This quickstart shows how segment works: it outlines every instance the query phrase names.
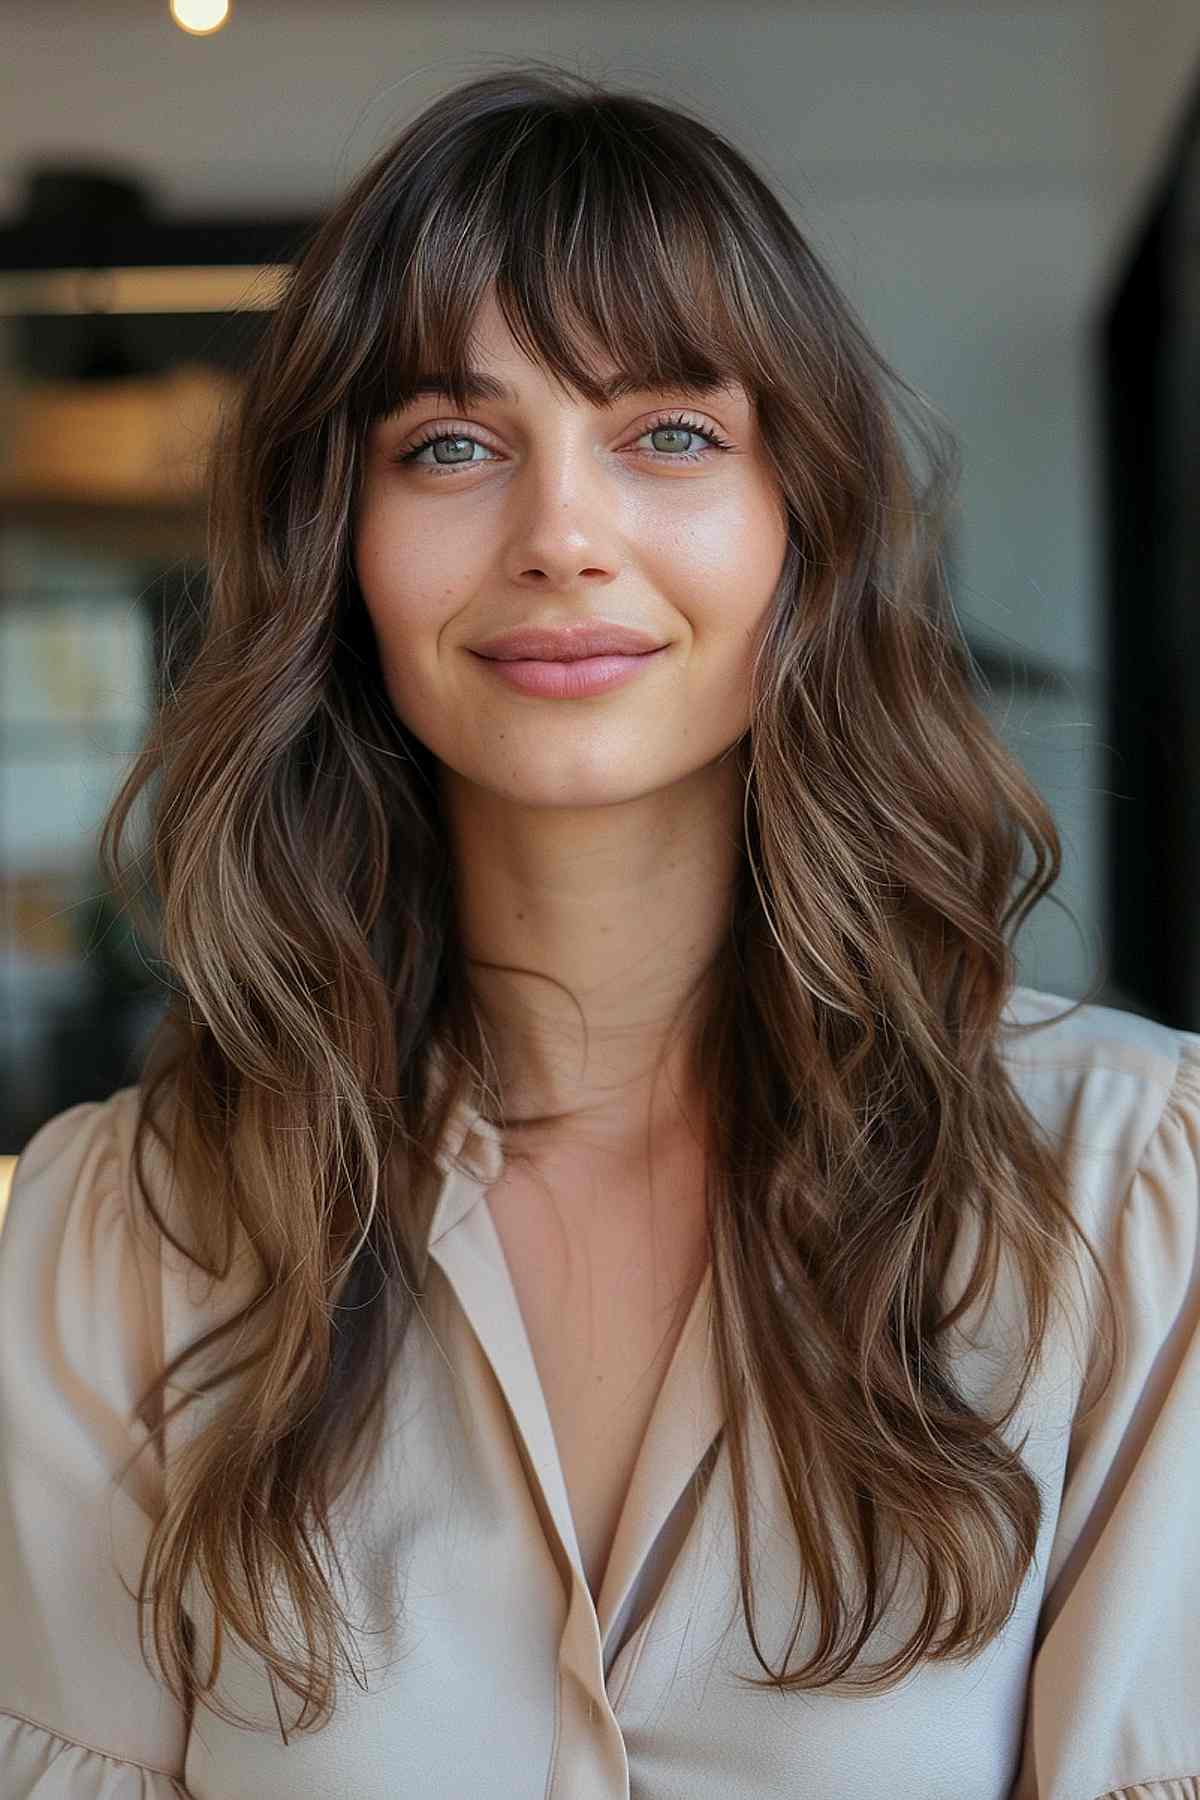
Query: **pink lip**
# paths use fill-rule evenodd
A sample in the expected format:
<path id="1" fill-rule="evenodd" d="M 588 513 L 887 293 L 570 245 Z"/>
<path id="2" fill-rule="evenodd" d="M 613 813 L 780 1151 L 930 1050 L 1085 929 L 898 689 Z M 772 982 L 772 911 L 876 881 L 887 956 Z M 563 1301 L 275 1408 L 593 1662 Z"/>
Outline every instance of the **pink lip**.
<path id="1" fill-rule="evenodd" d="M 655 661 L 664 646 L 657 650 L 635 654 L 576 657 L 569 660 L 519 659 L 497 659 L 476 654 L 483 665 L 509 684 L 527 693 L 543 697 L 580 697 L 608 690 L 623 683 Z"/>
<path id="2" fill-rule="evenodd" d="M 562 661 L 612 655 L 641 655 L 663 648 L 660 640 L 633 628 L 606 621 L 593 620 L 567 625 L 548 627 L 528 626 L 515 629 L 471 647 L 475 654 L 504 661 L 517 660 Z"/>

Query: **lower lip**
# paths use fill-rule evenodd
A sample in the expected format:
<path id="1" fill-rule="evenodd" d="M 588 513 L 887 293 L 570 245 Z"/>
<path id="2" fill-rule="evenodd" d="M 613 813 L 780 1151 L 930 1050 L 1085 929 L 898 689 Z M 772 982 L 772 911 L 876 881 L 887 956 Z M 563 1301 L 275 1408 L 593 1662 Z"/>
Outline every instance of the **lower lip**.
<path id="1" fill-rule="evenodd" d="M 528 660 L 503 661 L 485 656 L 478 659 L 511 685 L 525 692 L 539 696 L 569 698 L 595 694 L 623 684 L 655 660 L 668 646 L 654 651 L 635 655 L 602 655 L 566 661 Z"/>

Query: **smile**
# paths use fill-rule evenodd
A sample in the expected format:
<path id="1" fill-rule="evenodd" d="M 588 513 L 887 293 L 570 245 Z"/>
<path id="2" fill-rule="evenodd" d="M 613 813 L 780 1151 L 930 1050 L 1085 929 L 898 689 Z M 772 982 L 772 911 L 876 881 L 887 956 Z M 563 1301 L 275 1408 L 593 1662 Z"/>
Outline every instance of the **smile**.
<path id="1" fill-rule="evenodd" d="M 578 698 L 602 692 L 623 684 L 661 657 L 668 646 L 656 650 L 634 655 L 606 654 L 560 661 L 524 659 L 500 661 L 470 652 L 483 667 L 519 690 L 539 697 Z"/>

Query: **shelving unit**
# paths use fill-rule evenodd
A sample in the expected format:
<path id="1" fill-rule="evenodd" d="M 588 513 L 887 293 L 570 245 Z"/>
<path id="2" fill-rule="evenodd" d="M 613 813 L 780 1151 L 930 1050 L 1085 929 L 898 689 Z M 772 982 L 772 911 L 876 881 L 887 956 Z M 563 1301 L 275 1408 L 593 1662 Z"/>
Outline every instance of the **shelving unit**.
<path id="1" fill-rule="evenodd" d="M 101 885 L 95 865 L 96 832 L 156 700 L 165 623 L 204 579 L 208 506 L 203 492 L 86 495 L 56 491 L 52 480 L 23 486 L 0 473 L 0 1014 L 0 1218 L 15 1155 L 45 1118 L 137 1080 L 141 1048 L 162 1004 L 161 991 Z M 167 378 L 186 365 L 237 378 L 314 222 L 308 219 L 167 221 L 153 215 L 138 187 L 100 172 L 34 171 L 28 215 L 0 232 L 0 447 L 21 415 L 20 404 L 41 383 L 87 382 L 133 375 Z"/>

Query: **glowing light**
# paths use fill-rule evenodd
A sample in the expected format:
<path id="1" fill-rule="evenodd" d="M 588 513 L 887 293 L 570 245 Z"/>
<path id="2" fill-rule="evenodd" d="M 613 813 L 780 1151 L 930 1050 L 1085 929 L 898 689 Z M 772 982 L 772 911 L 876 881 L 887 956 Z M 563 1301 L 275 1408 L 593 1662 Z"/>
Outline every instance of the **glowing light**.
<path id="1" fill-rule="evenodd" d="M 194 35 L 206 35 L 219 29 L 227 21 L 230 9 L 229 0 L 171 0 L 170 7 L 171 16 L 181 28 Z"/>

